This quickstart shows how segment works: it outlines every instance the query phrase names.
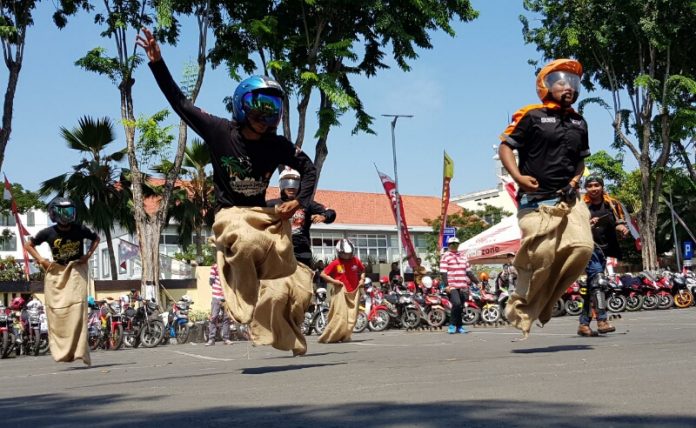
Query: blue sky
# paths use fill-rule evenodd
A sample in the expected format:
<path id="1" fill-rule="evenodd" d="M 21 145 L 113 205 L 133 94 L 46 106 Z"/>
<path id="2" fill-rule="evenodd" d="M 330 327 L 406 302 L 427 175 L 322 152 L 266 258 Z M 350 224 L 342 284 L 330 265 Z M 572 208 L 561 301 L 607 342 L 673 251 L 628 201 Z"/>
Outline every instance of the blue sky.
<path id="1" fill-rule="evenodd" d="M 378 135 L 350 134 L 354 123 L 350 115 L 342 119 L 343 127 L 332 129 L 328 143 L 329 154 L 323 168 L 319 187 L 323 189 L 374 192 L 383 192 L 373 164 L 393 177 L 390 122 L 380 114 L 413 114 L 415 118 L 399 120 L 396 130 L 399 182 L 401 194 L 439 196 L 441 191 L 443 149 L 453 158 L 455 165 L 452 196 L 493 187 L 497 181 L 492 157 L 500 135 L 513 111 L 527 104 L 538 102 L 534 85 L 534 70 L 526 61 L 541 58 L 532 45 L 524 45 L 518 16 L 525 13 L 521 0 L 474 0 L 473 5 L 481 13 L 478 19 L 470 23 L 455 23 L 456 37 L 452 38 L 442 33 L 432 33 L 434 49 L 420 52 L 409 73 L 394 67 L 371 78 L 358 78 L 353 81 L 368 113 L 375 117 L 374 128 Z M 25 188 L 36 190 L 42 181 L 68 171 L 80 158 L 74 151 L 67 149 L 59 133 L 60 126 L 73 128 L 81 116 L 110 117 L 119 125 L 120 105 L 118 92 L 108 79 L 82 70 L 73 63 L 93 47 L 102 46 L 113 52 L 113 41 L 99 37 L 100 30 L 86 14 L 72 19 L 64 30 L 57 30 L 51 21 L 52 2 L 41 2 L 35 18 L 36 25 L 30 29 L 23 67 L 15 100 L 13 132 L 5 154 L 3 169 L 11 181 L 21 183 Z M 233 91 L 236 84 L 222 67 L 207 72 L 197 105 L 210 113 L 228 117 L 221 99 Z M 167 106 L 147 66 L 143 65 L 135 73 L 134 102 L 137 114 L 151 114 Z M 186 63 L 196 56 L 195 24 L 185 23 L 182 40 L 178 46 L 162 46 L 163 55 L 175 77 L 180 76 Z M 591 107 L 584 113 L 590 128 L 591 151 L 608 150 L 612 139 L 610 116 L 598 107 Z M 303 149 L 313 158 L 314 152 L 312 110 Z M 113 145 L 114 150 L 125 146 L 122 129 L 117 125 L 118 139 Z M 3 93 L 6 86 L 7 69 L 2 67 L 0 82 Z M 170 124 L 178 123 L 172 114 Z"/>

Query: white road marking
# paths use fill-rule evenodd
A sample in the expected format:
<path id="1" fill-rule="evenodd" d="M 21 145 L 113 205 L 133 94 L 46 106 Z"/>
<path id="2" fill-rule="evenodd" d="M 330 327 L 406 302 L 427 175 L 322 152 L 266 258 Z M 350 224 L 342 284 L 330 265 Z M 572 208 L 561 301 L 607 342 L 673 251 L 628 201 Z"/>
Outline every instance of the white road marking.
<path id="1" fill-rule="evenodd" d="M 179 351 L 171 351 L 177 354 L 183 355 L 206 360 L 215 361 L 222 361 L 226 362 L 229 361 L 233 361 L 236 359 L 230 358 L 221 358 L 211 357 L 195 354 Z"/>

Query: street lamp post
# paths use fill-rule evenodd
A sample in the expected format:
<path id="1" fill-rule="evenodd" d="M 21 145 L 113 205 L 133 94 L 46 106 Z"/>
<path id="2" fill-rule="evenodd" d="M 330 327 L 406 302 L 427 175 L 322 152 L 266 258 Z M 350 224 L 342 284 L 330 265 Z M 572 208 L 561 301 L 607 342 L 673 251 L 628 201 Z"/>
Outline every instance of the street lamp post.
<path id="1" fill-rule="evenodd" d="M 394 119 L 391 122 L 391 130 L 393 158 L 394 169 L 395 191 L 395 198 L 397 221 L 397 228 L 399 255 L 399 271 L 402 278 L 404 278 L 402 265 L 403 257 L 402 232 L 400 226 L 402 222 L 400 210 L 400 196 L 398 184 L 397 162 L 395 136 L 395 128 L 398 118 L 402 117 L 407 118 L 412 118 L 414 115 L 394 114 L 382 114 L 383 117 L 390 117 Z"/>

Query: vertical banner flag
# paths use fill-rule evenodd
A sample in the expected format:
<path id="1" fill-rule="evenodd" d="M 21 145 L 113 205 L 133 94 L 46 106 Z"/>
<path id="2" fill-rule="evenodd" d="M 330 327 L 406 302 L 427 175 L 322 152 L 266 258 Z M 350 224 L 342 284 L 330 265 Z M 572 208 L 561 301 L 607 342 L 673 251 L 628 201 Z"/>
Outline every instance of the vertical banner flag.
<path id="1" fill-rule="evenodd" d="M 506 176 L 498 176 L 503 184 L 503 186 L 507 193 L 511 198 L 516 208 L 519 208 L 519 204 L 517 200 L 517 188 L 516 184 L 513 180 Z"/>
<path id="2" fill-rule="evenodd" d="M 639 231 L 637 223 L 626 208 L 622 202 L 618 201 L 624 214 L 625 219 L 630 233 L 633 238 L 634 238 L 635 242 L 635 246 L 637 251 L 642 251 L 642 245 Z"/>
<path id="3" fill-rule="evenodd" d="M 452 160 L 444 151 L 443 174 L 443 183 L 441 207 L 441 222 L 438 240 L 438 248 L 443 248 L 443 236 L 446 225 L 447 216 L 447 212 L 450 196 L 450 182 L 454 173 L 454 165 Z"/>
<path id="4" fill-rule="evenodd" d="M 3 199 L 11 201 L 11 210 L 16 222 L 24 259 L 24 270 L 26 279 L 29 280 L 30 272 L 30 265 L 28 253 L 24 248 L 25 237 L 29 236 L 31 235 L 24 226 L 21 221 L 16 203 L 12 195 L 11 189 L 11 185 L 6 176 L 3 177 L 5 181 L 4 186 Z"/>
<path id="5" fill-rule="evenodd" d="M 119 264 L 122 269 L 126 269 L 126 265 L 127 261 L 139 255 L 139 246 L 119 238 L 118 250 L 119 256 Z"/>
<path id="6" fill-rule="evenodd" d="M 408 230 L 403 208 L 403 203 L 401 199 L 399 199 L 399 207 L 396 206 L 396 186 L 393 180 L 387 175 L 382 173 L 376 168 L 379 176 L 381 180 L 387 196 L 390 200 L 393 213 L 395 220 L 397 219 L 397 209 L 399 209 L 401 220 L 401 224 L 397 226 L 401 231 L 402 244 L 406 252 L 407 259 L 410 267 L 413 268 L 416 266 L 416 256 L 413 244 L 410 237 Z"/>

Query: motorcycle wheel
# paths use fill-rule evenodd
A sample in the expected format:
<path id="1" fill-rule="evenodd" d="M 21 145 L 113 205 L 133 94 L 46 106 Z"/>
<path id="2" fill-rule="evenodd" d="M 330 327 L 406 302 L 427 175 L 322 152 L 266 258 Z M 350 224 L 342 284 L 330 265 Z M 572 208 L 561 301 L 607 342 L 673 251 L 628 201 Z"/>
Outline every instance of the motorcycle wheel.
<path id="1" fill-rule="evenodd" d="M 639 295 L 633 295 L 635 296 L 630 296 L 626 297 L 627 304 L 626 306 L 626 310 L 629 311 L 634 312 L 632 311 L 637 311 L 642 307 L 643 303 L 643 297 Z"/>
<path id="2" fill-rule="evenodd" d="M 480 320 L 481 314 L 480 309 L 475 308 L 471 307 L 463 308 L 462 319 L 462 323 L 465 325 L 471 325 L 475 324 Z"/>
<path id="3" fill-rule="evenodd" d="M 4 359 L 8 357 L 11 349 L 10 348 L 11 344 L 14 343 L 14 336 L 7 331 L 2 331 L 2 339 L 1 344 L 2 348 L 0 350 L 0 358 Z"/>
<path id="4" fill-rule="evenodd" d="M 382 309 L 380 309 L 375 312 L 375 316 L 368 321 L 368 327 L 371 331 L 378 332 L 385 330 L 389 324 L 389 315 L 387 311 Z"/>
<path id="5" fill-rule="evenodd" d="M 429 325 L 433 327 L 440 327 L 445 324 L 447 316 L 445 310 L 438 308 L 430 310 L 427 314 L 427 318 L 426 320 Z"/>
<path id="6" fill-rule="evenodd" d="M 481 314 L 481 318 L 483 322 L 491 324 L 495 323 L 501 319 L 501 311 L 499 305 L 491 305 L 482 309 Z"/>
<path id="7" fill-rule="evenodd" d="M 611 312 L 616 313 L 623 312 L 626 308 L 627 303 L 626 298 L 622 295 L 611 295 L 607 300 L 607 309 Z"/>
<path id="8" fill-rule="evenodd" d="M 110 350 L 116 350 L 120 349 L 123 345 L 123 340 L 124 336 L 123 331 L 123 325 L 117 325 L 115 329 L 111 332 L 108 345 Z"/>
<path id="9" fill-rule="evenodd" d="M 362 333 L 367 327 L 367 315 L 363 312 L 362 311 L 358 313 L 358 315 L 353 330 L 354 333 Z"/>
<path id="10" fill-rule="evenodd" d="M 39 349 L 39 354 L 41 355 L 45 355 L 49 350 L 49 342 L 48 333 L 42 333 L 41 335 Z"/>
<path id="11" fill-rule="evenodd" d="M 582 300 L 578 299 L 579 300 L 574 300 L 570 299 L 572 300 L 567 300 L 564 305 L 566 313 L 572 316 L 576 316 L 581 314 L 582 310 Z"/>
<path id="12" fill-rule="evenodd" d="M 40 347 L 41 341 L 41 335 L 39 327 L 34 329 L 32 329 L 32 333 L 31 352 L 34 356 L 38 356 L 39 354 Z"/>
<path id="13" fill-rule="evenodd" d="M 188 325 L 184 324 L 178 324 L 175 328 L 176 336 L 176 340 L 178 344 L 183 344 L 187 342 L 189 337 L 190 331 Z"/>
<path id="14" fill-rule="evenodd" d="M 319 336 L 322 334 L 328 322 L 328 317 L 329 309 L 323 309 L 315 318 L 313 324 L 313 328 Z"/>
<path id="15" fill-rule="evenodd" d="M 556 317 L 561 316 L 566 314 L 563 299 L 559 298 L 554 305 L 553 309 L 552 310 L 552 317 Z"/>
<path id="16" fill-rule="evenodd" d="M 672 295 L 670 294 L 663 294 L 658 296 L 658 309 L 664 310 L 666 309 L 670 309 L 674 304 L 674 299 Z"/>
<path id="17" fill-rule="evenodd" d="M 90 335 L 88 341 L 88 345 L 91 351 L 95 351 L 96 350 L 100 347 L 101 339 L 101 332 L 100 335 Z"/>
<path id="18" fill-rule="evenodd" d="M 643 302 L 642 304 L 642 308 L 646 310 L 653 310 L 657 308 L 659 303 L 659 299 L 657 295 L 653 295 L 651 296 L 644 296 Z"/>
<path id="19" fill-rule="evenodd" d="M 677 308 L 687 308 L 693 304 L 693 296 L 690 292 L 686 291 L 681 291 L 674 296 L 674 303 Z"/>
<path id="20" fill-rule="evenodd" d="M 164 334 L 164 326 L 161 320 L 151 320 L 144 324 L 141 331 L 140 336 L 140 340 L 143 346 L 147 348 L 152 348 L 158 345 L 161 341 Z"/>
<path id="21" fill-rule="evenodd" d="M 408 329 L 414 329 L 418 327 L 421 322 L 421 318 L 417 310 L 412 308 L 407 308 L 402 315 L 401 319 L 402 325 Z"/>

